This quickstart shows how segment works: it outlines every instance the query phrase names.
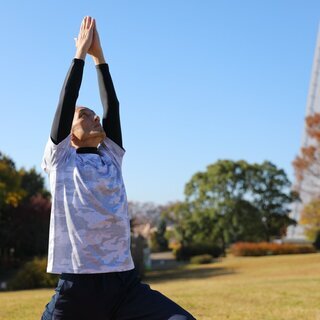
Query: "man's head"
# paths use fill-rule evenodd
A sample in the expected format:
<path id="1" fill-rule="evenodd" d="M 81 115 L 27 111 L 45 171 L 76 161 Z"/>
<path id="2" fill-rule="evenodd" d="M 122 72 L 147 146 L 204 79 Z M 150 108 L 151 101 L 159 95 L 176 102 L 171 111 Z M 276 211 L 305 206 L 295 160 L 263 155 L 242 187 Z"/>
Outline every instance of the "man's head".
<path id="1" fill-rule="evenodd" d="M 99 116 L 96 115 L 95 112 L 88 108 L 81 106 L 77 106 L 75 110 L 71 131 L 71 140 L 72 144 L 75 148 L 84 147 L 97 147 L 100 142 L 104 139 L 106 135 L 101 125 Z"/>

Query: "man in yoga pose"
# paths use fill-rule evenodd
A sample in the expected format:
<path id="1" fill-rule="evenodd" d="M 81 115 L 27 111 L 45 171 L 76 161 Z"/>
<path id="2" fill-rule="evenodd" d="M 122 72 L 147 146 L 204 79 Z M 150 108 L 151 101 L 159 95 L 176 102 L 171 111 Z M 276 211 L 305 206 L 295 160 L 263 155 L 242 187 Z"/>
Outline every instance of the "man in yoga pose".
<path id="1" fill-rule="evenodd" d="M 122 159 L 125 152 L 123 148 L 119 112 L 119 106 L 108 66 L 105 61 L 94 18 L 85 17 L 82 22 L 76 44 L 76 53 L 63 85 L 49 140 L 46 146 L 42 166 L 49 176 L 52 196 L 52 207 L 50 225 L 48 261 L 47 272 L 60 274 L 55 294 L 47 305 L 42 316 L 42 320 L 127 320 L 131 319 L 160 320 L 172 320 L 195 319 L 189 313 L 169 299 L 140 281 L 134 267 L 130 251 L 130 232 L 127 200 L 121 170 Z M 103 107 L 102 127 L 99 118 L 91 109 L 84 107 L 75 107 L 82 79 L 85 58 L 87 53 L 91 55 L 96 65 L 100 94 Z"/>

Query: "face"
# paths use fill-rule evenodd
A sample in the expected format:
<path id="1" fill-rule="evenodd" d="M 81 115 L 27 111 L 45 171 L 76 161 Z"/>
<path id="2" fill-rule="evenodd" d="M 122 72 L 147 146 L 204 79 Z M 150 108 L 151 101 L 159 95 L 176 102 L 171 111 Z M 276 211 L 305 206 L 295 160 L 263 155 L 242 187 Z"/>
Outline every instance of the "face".
<path id="1" fill-rule="evenodd" d="M 105 137 L 105 133 L 101 125 L 99 116 L 96 115 L 91 109 L 84 107 L 77 107 L 75 111 L 71 132 L 72 134 L 72 142 L 75 147 L 86 146 L 92 146 L 96 147 Z"/>

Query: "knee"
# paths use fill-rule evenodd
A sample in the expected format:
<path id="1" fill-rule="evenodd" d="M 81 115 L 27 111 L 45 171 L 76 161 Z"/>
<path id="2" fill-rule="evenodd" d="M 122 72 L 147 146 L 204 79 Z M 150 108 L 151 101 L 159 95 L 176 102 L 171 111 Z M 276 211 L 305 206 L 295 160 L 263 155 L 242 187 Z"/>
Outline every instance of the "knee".
<path id="1" fill-rule="evenodd" d="M 182 315 L 177 314 L 172 316 L 167 320 L 187 320 L 187 317 L 183 315 Z"/>

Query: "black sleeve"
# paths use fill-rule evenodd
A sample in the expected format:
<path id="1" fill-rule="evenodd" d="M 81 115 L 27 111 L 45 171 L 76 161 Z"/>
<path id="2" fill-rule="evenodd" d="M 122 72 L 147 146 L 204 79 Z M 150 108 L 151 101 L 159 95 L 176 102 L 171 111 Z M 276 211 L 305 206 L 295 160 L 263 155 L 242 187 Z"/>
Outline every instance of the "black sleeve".
<path id="1" fill-rule="evenodd" d="M 78 97 L 82 79 L 84 66 L 84 61 L 80 59 L 73 59 L 72 63 L 67 74 L 61 91 L 59 100 L 57 108 L 53 122 L 51 130 L 51 139 L 54 144 L 58 144 L 67 137 L 70 133 L 77 99 Z"/>
<path id="2" fill-rule="evenodd" d="M 121 125 L 120 120 L 119 108 L 119 104 L 114 87 L 112 79 L 110 74 L 108 64 L 101 64 L 96 66 L 98 77 L 99 88 L 101 101 L 103 106 L 103 118 L 102 122 L 103 126 L 106 136 L 112 140 L 122 148 L 123 148 L 122 141 Z"/>

